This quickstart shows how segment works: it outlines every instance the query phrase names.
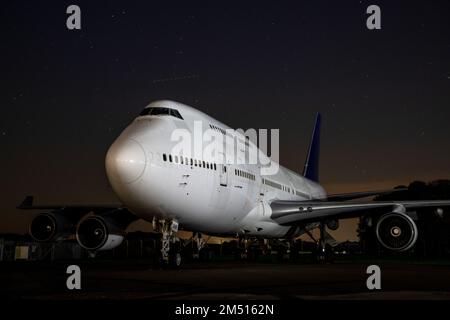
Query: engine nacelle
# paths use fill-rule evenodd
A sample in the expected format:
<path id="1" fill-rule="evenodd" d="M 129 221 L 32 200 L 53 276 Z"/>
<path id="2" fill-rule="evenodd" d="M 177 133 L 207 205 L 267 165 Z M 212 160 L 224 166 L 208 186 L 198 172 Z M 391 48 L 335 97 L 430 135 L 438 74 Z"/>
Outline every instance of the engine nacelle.
<path id="1" fill-rule="evenodd" d="M 391 212 L 380 217 L 376 226 L 376 234 L 379 242 L 387 249 L 400 252 L 408 250 L 413 247 L 417 240 L 418 236 L 418 230 L 416 225 L 412 218 L 407 215 L 408 214 L 397 212 Z"/>
<path id="2" fill-rule="evenodd" d="M 121 231 L 110 221 L 100 216 L 89 216 L 81 221 L 78 225 L 76 231 L 76 237 L 80 246 L 88 250 L 110 250 L 120 245 L 124 238 Z"/>
<path id="3" fill-rule="evenodd" d="M 55 213 L 41 213 L 34 218 L 31 223 L 29 227 L 29 233 L 34 240 L 41 242 L 56 240 L 56 237 L 59 241 L 68 237 L 72 231 L 74 224 L 61 214 Z"/>
<path id="4" fill-rule="evenodd" d="M 330 220 L 326 221 L 326 224 L 329 229 L 334 231 L 338 229 L 339 227 L 339 220 L 338 220 L 332 219 L 334 220 Z"/>

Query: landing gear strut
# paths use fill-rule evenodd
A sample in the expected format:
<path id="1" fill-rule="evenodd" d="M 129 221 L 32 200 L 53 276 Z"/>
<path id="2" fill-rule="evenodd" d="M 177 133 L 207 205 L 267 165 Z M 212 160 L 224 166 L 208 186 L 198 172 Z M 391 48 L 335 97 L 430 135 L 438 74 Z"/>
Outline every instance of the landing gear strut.
<path id="1" fill-rule="evenodd" d="M 195 232 L 193 235 L 193 240 L 194 242 L 195 240 L 196 248 L 193 253 L 193 258 L 195 259 L 199 259 L 201 250 L 205 247 L 206 243 L 205 239 L 203 237 L 202 239 L 202 234 L 198 232 Z"/>
<path id="2" fill-rule="evenodd" d="M 160 232 L 162 236 L 161 239 L 161 261 L 162 265 L 170 265 L 178 268 L 181 264 L 181 254 L 180 250 L 179 239 L 174 235 L 178 230 L 178 222 L 174 220 L 161 219 L 153 218 L 153 230 L 156 232 Z"/>
<path id="3" fill-rule="evenodd" d="M 236 257 L 235 255 L 236 260 L 246 260 L 248 256 L 248 239 L 244 237 L 239 237 L 237 241 L 237 248 Z"/>
<path id="4" fill-rule="evenodd" d="M 326 225 L 324 222 L 320 222 L 319 228 L 320 234 L 320 238 L 318 244 L 318 255 L 317 253 L 318 262 L 323 263 L 325 263 L 332 262 L 333 258 L 332 255 L 333 255 L 331 247 L 327 242 L 326 238 L 326 233 L 325 229 Z"/>
<path id="5" fill-rule="evenodd" d="M 318 252 L 317 257 L 319 261 L 319 262 L 324 263 L 326 262 L 326 251 L 325 232 L 325 225 L 322 221 L 319 226 L 320 236 L 319 242 L 318 245 Z"/>

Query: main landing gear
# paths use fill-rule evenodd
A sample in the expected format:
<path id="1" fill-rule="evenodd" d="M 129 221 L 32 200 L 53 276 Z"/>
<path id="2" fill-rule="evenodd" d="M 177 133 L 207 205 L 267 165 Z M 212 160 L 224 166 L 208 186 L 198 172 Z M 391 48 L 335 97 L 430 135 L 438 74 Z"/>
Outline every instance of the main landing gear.
<path id="1" fill-rule="evenodd" d="M 178 230 L 178 222 L 174 220 L 161 219 L 153 218 L 153 231 L 161 233 L 161 244 L 160 257 L 158 260 L 159 264 L 164 267 L 167 266 L 174 267 L 176 268 L 181 266 L 182 261 L 181 246 L 180 239 L 175 235 Z"/>
<path id="2" fill-rule="evenodd" d="M 202 250 L 206 245 L 206 240 L 203 238 L 201 233 L 197 232 L 196 231 L 193 235 L 192 241 L 196 242 L 195 243 L 195 248 L 193 251 L 192 255 L 193 259 L 200 259 L 200 255 Z"/>
<path id="3" fill-rule="evenodd" d="M 235 252 L 235 259 L 243 261 L 259 261 L 260 258 L 264 260 L 270 259 L 274 259 L 279 262 L 288 261 L 296 261 L 298 257 L 298 253 L 293 239 L 269 239 L 247 238 L 242 236 L 237 238 Z"/>
<path id="4" fill-rule="evenodd" d="M 318 244 L 318 246 L 317 259 L 319 263 L 329 263 L 333 261 L 333 254 L 331 246 L 327 243 L 326 236 L 326 231 L 325 229 L 326 225 L 324 222 L 320 222 L 319 228 L 320 234 L 320 238 Z"/>

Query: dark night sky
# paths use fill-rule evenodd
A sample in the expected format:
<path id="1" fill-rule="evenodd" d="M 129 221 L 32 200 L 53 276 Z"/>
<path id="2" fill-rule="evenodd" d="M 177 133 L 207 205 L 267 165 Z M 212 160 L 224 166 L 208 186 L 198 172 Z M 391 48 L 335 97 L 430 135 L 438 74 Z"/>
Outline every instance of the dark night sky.
<path id="1" fill-rule="evenodd" d="M 305 1 L 300 4 L 250 2 L 231 4 L 223 1 L 208 5 L 187 1 L 162 5 L 148 2 L 78 1 L 39 2 L 3 1 L 1 13 L 1 69 L 0 166 L 1 170 L 0 232 L 24 232 L 31 215 L 13 209 L 26 194 L 34 194 L 39 202 L 51 203 L 116 202 L 104 172 L 104 155 L 111 142 L 148 102 L 163 98 L 175 100 L 194 106 L 234 128 L 280 128 L 281 163 L 294 170 L 302 169 L 315 111 L 321 111 L 324 117 L 321 171 L 321 181 L 331 193 L 391 187 L 418 179 L 427 181 L 438 178 L 449 178 L 450 148 L 450 1 Z M 382 9 L 382 30 L 370 31 L 365 27 L 366 7 L 377 3 Z M 80 5 L 82 13 L 82 31 L 66 30 L 66 7 L 71 4 Z M 344 228 L 344 238 L 352 232 Z"/>

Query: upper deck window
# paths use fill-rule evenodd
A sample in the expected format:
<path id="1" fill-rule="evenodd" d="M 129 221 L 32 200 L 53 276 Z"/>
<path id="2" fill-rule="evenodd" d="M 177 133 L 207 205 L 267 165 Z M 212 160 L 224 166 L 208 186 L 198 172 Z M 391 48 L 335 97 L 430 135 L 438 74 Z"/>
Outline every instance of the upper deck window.
<path id="1" fill-rule="evenodd" d="M 173 116 L 182 120 L 184 120 L 180 113 L 179 114 L 178 110 L 167 108 L 153 107 L 150 107 L 143 109 L 139 115 L 139 116 L 152 115 L 166 115 Z"/>

